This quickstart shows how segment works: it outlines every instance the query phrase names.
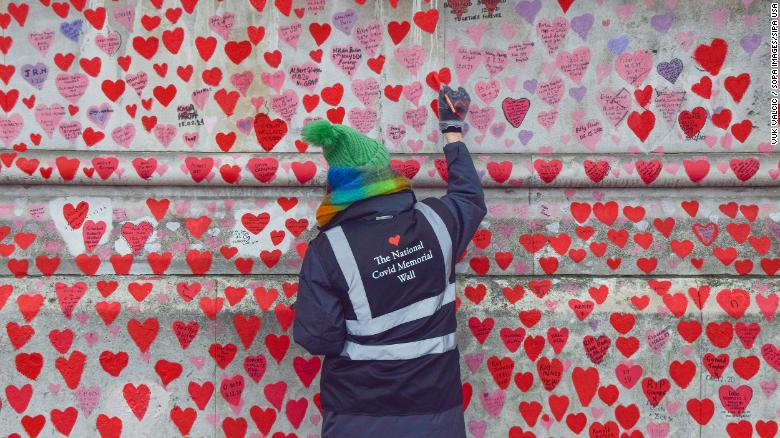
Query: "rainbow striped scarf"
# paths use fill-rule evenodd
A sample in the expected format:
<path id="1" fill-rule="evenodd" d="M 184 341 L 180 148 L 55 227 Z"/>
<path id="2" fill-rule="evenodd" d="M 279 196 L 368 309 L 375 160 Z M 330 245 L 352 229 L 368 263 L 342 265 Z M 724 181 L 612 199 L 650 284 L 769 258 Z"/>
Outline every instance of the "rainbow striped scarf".
<path id="1" fill-rule="evenodd" d="M 358 167 L 330 167 L 327 174 L 326 195 L 316 211 L 316 218 L 320 227 L 324 226 L 338 213 L 344 210 L 354 202 L 360 200 L 379 195 L 388 194 L 411 188 L 411 181 L 399 172 L 388 166 L 383 167 L 369 166 L 362 166 Z"/>

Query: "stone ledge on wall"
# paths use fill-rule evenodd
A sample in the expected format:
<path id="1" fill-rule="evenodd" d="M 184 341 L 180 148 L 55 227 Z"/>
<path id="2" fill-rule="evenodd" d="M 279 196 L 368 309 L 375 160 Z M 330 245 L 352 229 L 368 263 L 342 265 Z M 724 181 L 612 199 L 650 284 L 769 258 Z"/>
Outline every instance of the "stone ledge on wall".
<path id="1" fill-rule="evenodd" d="M 323 194 L 309 189 L 204 187 L 190 194 L 177 187 L 155 187 L 153 192 L 139 192 L 134 186 L 80 187 L 76 196 L 71 186 L 35 186 L 7 188 L 0 198 L 0 219 L 7 221 L 3 229 L 7 238 L 0 245 L 5 261 L 0 268 L 5 275 L 80 274 L 88 275 L 135 274 L 243 274 L 297 273 L 308 241 L 318 234 L 313 218 Z M 456 267 L 456 272 L 486 275 L 559 275 L 587 273 L 591 275 L 775 275 L 780 269 L 780 201 L 780 192 L 758 188 L 689 190 L 538 188 L 488 189 L 486 194 L 488 213 Z M 444 189 L 415 189 L 416 199 L 445 195 Z"/>
<path id="2" fill-rule="evenodd" d="M 227 154 L 223 153 L 140 152 L 57 151 L 35 150 L 21 154 L 7 153 L 0 155 L 4 167 L 0 173 L 0 185 L 57 184 L 81 185 L 194 186 L 230 186 L 253 187 L 283 186 L 298 187 L 321 187 L 325 183 L 327 164 L 321 154 L 309 153 L 258 154 L 244 153 Z M 685 153 L 663 154 L 526 154 L 518 152 L 499 154 L 471 153 L 484 188 L 507 187 L 626 187 L 649 188 L 672 187 L 780 187 L 780 154 L 721 153 L 704 155 Z M 446 162 L 442 153 L 436 154 L 391 154 L 391 165 L 413 181 L 415 187 L 446 187 Z"/>

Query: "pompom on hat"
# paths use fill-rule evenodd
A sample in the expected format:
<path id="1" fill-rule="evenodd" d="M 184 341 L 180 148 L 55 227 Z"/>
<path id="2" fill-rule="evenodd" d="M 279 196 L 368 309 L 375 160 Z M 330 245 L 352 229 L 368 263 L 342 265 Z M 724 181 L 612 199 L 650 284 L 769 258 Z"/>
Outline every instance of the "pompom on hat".
<path id="1" fill-rule="evenodd" d="M 302 130 L 302 137 L 308 143 L 322 147 L 324 157 L 330 166 L 339 167 L 382 167 L 390 165 L 389 153 L 383 144 L 347 126 L 339 124 L 332 124 L 326 120 L 316 120 L 307 124 Z"/>

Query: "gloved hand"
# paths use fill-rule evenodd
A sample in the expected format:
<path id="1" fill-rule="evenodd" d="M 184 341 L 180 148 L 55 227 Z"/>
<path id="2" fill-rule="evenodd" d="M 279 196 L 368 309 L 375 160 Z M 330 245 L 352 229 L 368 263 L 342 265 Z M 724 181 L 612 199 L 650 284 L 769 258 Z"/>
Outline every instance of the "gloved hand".
<path id="1" fill-rule="evenodd" d="M 462 132 L 463 122 L 467 114 L 471 99 L 469 95 L 463 87 L 459 87 L 457 91 L 452 89 L 448 86 L 444 86 L 439 92 L 438 104 L 439 114 L 439 124 L 441 133 L 450 132 Z"/>

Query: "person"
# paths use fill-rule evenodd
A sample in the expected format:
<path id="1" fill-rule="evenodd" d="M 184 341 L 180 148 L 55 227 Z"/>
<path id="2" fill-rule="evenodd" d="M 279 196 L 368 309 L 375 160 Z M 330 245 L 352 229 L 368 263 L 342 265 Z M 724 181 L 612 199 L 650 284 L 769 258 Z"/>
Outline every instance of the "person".
<path id="1" fill-rule="evenodd" d="M 309 242 L 300 270 L 293 331 L 294 341 L 313 355 L 325 355 L 320 382 L 323 438 L 380 437 L 466 438 L 456 327 L 454 267 L 486 214 L 483 190 L 468 149 L 462 141 L 462 129 L 471 99 L 462 87 L 456 90 L 446 87 L 440 91 L 438 101 L 440 128 L 448 142 L 443 148 L 447 164 L 447 194 L 441 197 L 429 197 L 418 201 L 408 179 L 390 167 L 389 155 L 384 145 L 348 127 L 319 120 L 308 123 L 301 135 L 310 144 L 321 146 L 329 166 L 325 197 L 316 212 L 319 234 Z"/>

